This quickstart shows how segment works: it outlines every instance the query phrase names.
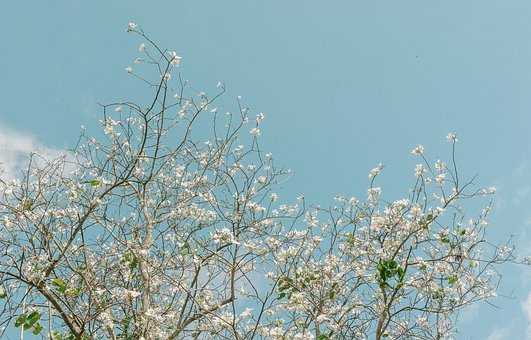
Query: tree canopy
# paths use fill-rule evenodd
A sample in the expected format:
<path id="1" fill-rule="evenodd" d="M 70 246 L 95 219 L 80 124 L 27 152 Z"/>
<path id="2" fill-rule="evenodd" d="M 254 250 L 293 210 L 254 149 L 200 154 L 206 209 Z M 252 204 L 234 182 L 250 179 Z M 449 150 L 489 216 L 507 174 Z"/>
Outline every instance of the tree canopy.
<path id="1" fill-rule="evenodd" d="M 367 197 L 335 197 L 330 205 L 310 205 L 303 195 L 293 202 L 284 202 L 275 191 L 290 175 L 260 143 L 264 113 L 253 112 L 237 97 L 232 112 L 226 112 L 218 104 L 226 89 L 221 82 L 213 95 L 197 91 L 180 75 L 181 56 L 160 47 L 132 22 L 127 30 L 141 39 L 138 58 L 125 70 L 144 84 L 151 101 L 138 103 L 128 99 L 103 105 L 102 134 L 95 138 L 84 129 L 77 144 L 61 157 L 48 158 L 32 153 L 26 168 L 14 179 L 0 179 L 0 322 L 5 328 L 16 327 L 27 333 L 51 335 L 53 339 L 367 339 L 445 339 L 454 336 L 457 313 L 465 307 L 494 297 L 500 280 L 499 265 L 515 260 L 511 243 L 495 244 L 486 236 L 494 189 L 478 186 L 474 179 L 461 178 L 455 159 L 457 136 L 448 133 L 449 160 L 431 160 L 420 145 L 411 151 L 419 160 L 411 187 L 400 199 L 386 201 L 377 180 L 383 168 L 381 164 L 369 172 Z"/>

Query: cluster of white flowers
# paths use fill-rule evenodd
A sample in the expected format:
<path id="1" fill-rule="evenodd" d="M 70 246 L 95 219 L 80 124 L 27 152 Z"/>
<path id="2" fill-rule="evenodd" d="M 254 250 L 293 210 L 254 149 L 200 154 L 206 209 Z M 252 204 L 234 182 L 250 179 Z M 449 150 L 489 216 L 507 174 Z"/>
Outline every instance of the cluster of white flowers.
<path id="1" fill-rule="evenodd" d="M 239 244 L 231 230 L 227 228 L 223 228 L 219 230 L 216 230 L 212 235 L 212 239 L 214 243 L 222 245 L 227 244 Z"/>
<path id="2" fill-rule="evenodd" d="M 411 154 L 415 155 L 419 155 L 419 156 L 424 154 L 424 147 L 421 145 L 417 145 L 411 152 Z"/>
<path id="3" fill-rule="evenodd" d="M 418 177 L 423 176 L 426 171 L 426 170 L 423 164 L 417 164 L 415 167 L 415 177 Z"/>
<path id="4" fill-rule="evenodd" d="M 257 124 L 261 124 L 265 118 L 265 114 L 264 113 L 260 113 L 258 114 L 257 114 L 256 118 L 256 122 Z"/>
<path id="5" fill-rule="evenodd" d="M 257 127 L 255 127 L 251 129 L 249 133 L 252 135 L 250 136 L 257 137 L 261 135 L 261 130 Z"/>
<path id="6" fill-rule="evenodd" d="M 128 31 L 132 31 L 136 30 L 138 26 L 137 25 L 135 22 L 129 22 L 127 28 Z"/>
<path id="7" fill-rule="evenodd" d="M 373 204 L 377 203 L 381 194 L 381 188 L 379 187 L 375 187 L 373 188 L 369 188 L 367 192 L 368 194 L 368 202 L 372 204 Z"/>
<path id="8" fill-rule="evenodd" d="M 383 167 L 384 167 L 382 163 L 379 163 L 377 166 L 370 171 L 368 176 L 370 180 L 371 179 L 379 175 L 383 169 Z"/>
<path id="9" fill-rule="evenodd" d="M 481 189 L 481 193 L 485 195 L 488 195 L 495 194 L 497 190 L 496 187 L 492 186 L 490 187 Z"/>
<path id="10" fill-rule="evenodd" d="M 120 122 L 118 121 L 116 121 L 111 118 L 107 118 L 107 119 L 104 123 L 104 133 L 108 135 L 114 135 L 119 136 L 119 133 L 116 133 L 114 129 L 114 127 L 120 124 Z"/>
<path id="11" fill-rule="evenodd" d="M 179 66 L 182 60 L 182 57 L 177 55 L 178 54 L 174 51 L 169 51 L 171 52 L 168 52 L 170 58 L 170 62 L 172 65 Z"/>
<path id="12" fill-rule="evenodd" d="M 449 142 L 454 143 L 458 141 L 457 137 L 455 133 L 448 133 L 447 137 L 446 137 Z"/>

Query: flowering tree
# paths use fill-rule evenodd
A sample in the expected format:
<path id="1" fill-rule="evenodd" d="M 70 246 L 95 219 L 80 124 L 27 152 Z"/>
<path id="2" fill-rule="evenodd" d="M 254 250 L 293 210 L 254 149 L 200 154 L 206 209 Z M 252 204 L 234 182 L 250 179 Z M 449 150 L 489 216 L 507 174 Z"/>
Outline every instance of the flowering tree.
<path id="1" fill-rule="evenodd" d="M 221 114 L 216 105 L 226 89 L 219 83 L 215 95 L 195 91 L 177 71 L 182 59 L 174 52 L 161 49 L 132 22 L 127 29 L 141 38 L 140 57 L 126 71 L 146 84 L 152 100 L 140 104 L 127 100 L 102 106 L 104 135 L 97 139 L 83 132 L 77 145 L 62 157 L 48 160 L 34 153 L 19 178 L 0 180 L 0 321 L 4 329 L 17 326 L 23 334 L 31 332 L 56 339 L 260 339 L 331 339 L 398 338 L 445 339 L 455 333 L 455 317 L 461 308 L 494 296 L 500 278 L 495 267 L 513 259 L 511 245 L 494 245 L 486 239 L 487 220 L 491 205 L 488 196 L 476 215 L 467 215 L 464 209 L 470 199 L 474 207 L 495 190 L 483 189 L 460 177 L 454 156 L 457 139 L 453 133 L 448 135 L 452 153 L 448 163 L 428 160 L 421 145 L 411 151 L 422 161 L 415 169 L 416 181 L 402 199 L 386 202 L 375 182 L 383 166 L 370 170 L 367 200 L 338 196 L 329 208 L 307 206 L 302 196 L 293 204 L 282 204 L 273 188 L 288 176 L 258 144 L 264 114 L 253 114 L 238 98 L 236 112 Z"/>

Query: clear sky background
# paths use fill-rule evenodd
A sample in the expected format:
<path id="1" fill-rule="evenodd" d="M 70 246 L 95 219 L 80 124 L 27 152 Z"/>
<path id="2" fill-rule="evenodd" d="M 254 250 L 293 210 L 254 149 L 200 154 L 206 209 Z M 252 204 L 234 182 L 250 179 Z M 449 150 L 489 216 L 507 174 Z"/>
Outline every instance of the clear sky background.
<path id="1" fill-rule="evenodd" d="M 267 113 L 262 144 L 273 152 L 278 162 L 293 169 L 296 174 L 284 187 L 288 199 L 303 192 L 310 201 L 327 205 L 336 193 L 365 196 L 368 171 L 381 161 L 386 165 L 381 183 L 387 199 L 400 198 L 413 180 L 413 168 L 416 161 L 408 152 L 420 142 L 433 157 L 447 157 L 450 149 L 444 138 L 452 130 L 459 136 L 459 161 L 465 175 L 479 174 L 480 183 L 498 187 L 491 235 L 500 241 L 513 234 L 521 253 L 531 253 L 531 133 L 531 2 L 527 0 L 407 1 L 308 0 L 144 1 L 5 1 L 0 11 L 0 161 L 13 161 L 15 153 L 41 144 L 59 150 L 74 144 L 81 124 L 95 132 L 100 114 L 97 103 L 139 96 L 138 85 L 124 70 L 137 55 L 138 39 L 124 32 L 128 21 L 135 21 L 163 46 L 176 50 L 183 58 L 182 74 L 197 88 L 213 88 L 219 79 L 225 82 L 229 91 L 226 101 L 240 94 L 255 111 Z M 498 308 L 483 304 L 464 312 L 459 339 L 531 339 L 531 301 L 525 302 L 531 291 L 531 268 L 507 267 L 499 297 L 494 301 Z"/>

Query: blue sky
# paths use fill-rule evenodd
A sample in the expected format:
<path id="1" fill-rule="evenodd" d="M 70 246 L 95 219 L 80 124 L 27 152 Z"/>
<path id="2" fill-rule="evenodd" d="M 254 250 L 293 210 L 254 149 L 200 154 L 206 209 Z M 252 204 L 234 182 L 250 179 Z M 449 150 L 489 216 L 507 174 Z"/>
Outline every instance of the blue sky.
<path id="1" fill-rule="evenodd" d="M 481 184 L 498 186 L 496 208 L 492 221 L 492 237 L 501 240 L 513 234 L 522 253 L 529 254 L 531 246 L 531 148 L 531 67 L 531 1 L 314 1 L 242 0 L 220 1 L 70 1 L 5 2 L 0 12 L 1 48 L 0 57 L 0 144 L 6 161 L 7 148 L 25 149 L 40 144 L 60 150 L 73 144 L 82 125 L 95 132 L 100 113 L 96 103 L 142 95 L 123 69 L 136 57 L 138 40 L 124 32 L 127 22 L 133 20 L 163 46 L 176 50 L 183 58 L 183 74 L 197 87 L 213 88 L 219 79 L 230 89 L 226 101 L 240 94 L 253 109 L 267 113 L 263 142 L 281 164 L 294 169 L 295 175 L 284 187 L 288 197 L 303 192 L 311 201 L 327 204 L 336 193 L 365 195 L 368 171 L 381 161 L 386 167 L 381 184 L 388 198 L 399 198 L 413 180 L 414 158 L 408 153 L 415 144 L 423 143 L 429 155 L 444 157 L 450 152 L 444 138 L 450 130 L 459 135 L 459 161 L 465 175 L 479 174 Z M 496 301 L 499 310 L 483 304 L 465 313 L 459 339 L 526 339 L 531 315 L 526 315 L 523 304 L 531 290 L 531 269 L 511 267 L 506 269 L 499 297 Z"/>

